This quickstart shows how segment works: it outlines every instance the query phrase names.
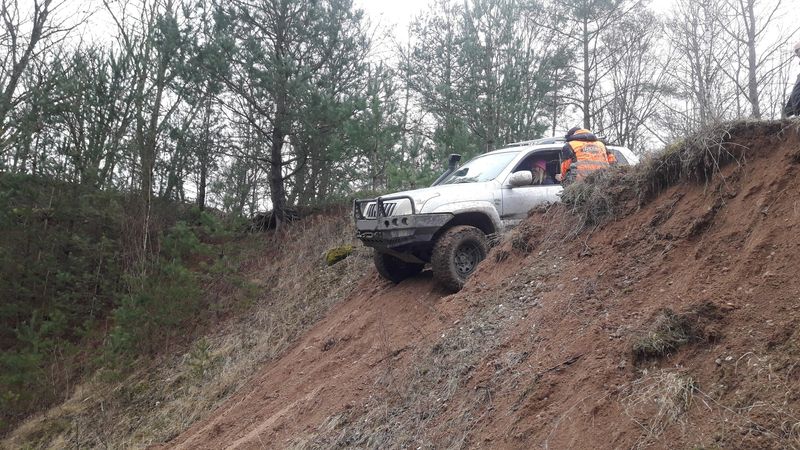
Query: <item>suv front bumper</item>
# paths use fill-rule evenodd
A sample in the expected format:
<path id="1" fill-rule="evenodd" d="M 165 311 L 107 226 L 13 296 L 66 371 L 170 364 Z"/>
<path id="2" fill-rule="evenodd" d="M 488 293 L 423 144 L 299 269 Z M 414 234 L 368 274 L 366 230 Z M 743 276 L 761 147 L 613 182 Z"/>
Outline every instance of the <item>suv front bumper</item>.
<path id="1" fill-rule="evenodd" d="M 391 198 L 380 198 L 372 200 L 355 200 L 354 205 L 354 214 L 356 225 L 356 236 L 367 246 L 386 251 L 409 244 L 430 242 L 437 231 L 454 217 L 452 213 L 417 214 L 412 204 L 412 214 L 402 215 L 388 215 L 384 213 L 385 209 L 383 205 L 384 201 L 395 200 L 406 198 L 411 201 L 410 197 L 395 197 Z M 366 217 L 364 213 L 364 206 L 375 201 L 376 217 Z"/>
<path id="2" fill-rule="evenodd" d="M 365 245 L 378 249 L 390 249 L 414 243 L 430 242 L 437 231 L 454 217 L 451 213 L 444 213 L 440 214 L 418 214 L 384 217 L 372 219 L 356 219 L 357 236 Z"/>

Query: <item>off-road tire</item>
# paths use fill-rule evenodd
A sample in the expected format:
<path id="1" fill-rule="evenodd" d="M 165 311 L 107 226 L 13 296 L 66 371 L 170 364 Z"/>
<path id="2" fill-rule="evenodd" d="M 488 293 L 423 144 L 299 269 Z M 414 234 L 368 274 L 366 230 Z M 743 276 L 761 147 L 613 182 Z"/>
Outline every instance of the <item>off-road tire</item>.
<path id="1" fill-rule="evenodd" d="M 475 270 L 478 265 L 486 256 L 488 252 L 487 238 L 483 232 L 476 227 L 461 225 L 446 230 L 438 239 L 434 247 L 431 260 L 431 265 L 434 277 L 445 289 L 456 292 L 462 288 L 466 280 Z"/>
<path id="2" fill-rule="evenodd" d="M 423 264 L 408 263 L 386 253 L 381 253 L 376 251 L 374 254 L 374 264 L 379 274 L 384 278 L 394 283 L 398 283 L 421 272 L 424 266 Z"/>

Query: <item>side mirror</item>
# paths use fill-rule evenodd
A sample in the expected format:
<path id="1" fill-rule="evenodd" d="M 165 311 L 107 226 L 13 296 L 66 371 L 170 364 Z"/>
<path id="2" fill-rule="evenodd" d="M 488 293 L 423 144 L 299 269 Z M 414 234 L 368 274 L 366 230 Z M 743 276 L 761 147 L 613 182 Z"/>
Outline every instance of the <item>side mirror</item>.
<path id="1" fill-rule="evenodd" d="M 508 180 L 508 182 L 512 188 L 531 185 L 533 181 L 533 175 L 531 171 L 523 170 L 511 174 Z"/>
<path id="2" fill-rule="evenodd" d="M 460 154 L 451 154 L 448 159 L 448 166 L 449 168 L 454 170 L 458 165 L 462 157 Z"/>

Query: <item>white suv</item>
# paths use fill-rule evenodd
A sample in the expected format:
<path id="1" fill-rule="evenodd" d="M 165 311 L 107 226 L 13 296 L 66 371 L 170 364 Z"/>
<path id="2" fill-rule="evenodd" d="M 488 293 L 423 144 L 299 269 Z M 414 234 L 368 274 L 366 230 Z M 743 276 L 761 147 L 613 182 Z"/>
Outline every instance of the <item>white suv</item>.
<path id="1" fill-rule="evenodd" d="M 513 144 L 506 148 L 479 155 L 460 167 L 456 167 L 460 155 L 451 155 L 450 167 L 431 187 L 382 196 L 374 199 L 356 200 L 354 206 L 357 234 L 364 244 L 375 249 L 374 263 L 379 273 L 385 278 L 397 283 L 420 272 L 426 263 L 430 263 L 435 278 L 445 287 L 453 291 L 458 290 L 488 252 L 487 235 L 504 231 L 522 221 L 530 210 L 539 205 L 558 201 L 562 186 L 553 181 L 561 166 L 560 155 L 564 140 L 547 138 Z M 626 147 L 607 146 L 617 157 L 618 164 L 629 165 L 638 163 L 638 158 Z M 532 184 L 533 176 L 531 169 L 535 161 L 546 168 L 546 184 Z"/>

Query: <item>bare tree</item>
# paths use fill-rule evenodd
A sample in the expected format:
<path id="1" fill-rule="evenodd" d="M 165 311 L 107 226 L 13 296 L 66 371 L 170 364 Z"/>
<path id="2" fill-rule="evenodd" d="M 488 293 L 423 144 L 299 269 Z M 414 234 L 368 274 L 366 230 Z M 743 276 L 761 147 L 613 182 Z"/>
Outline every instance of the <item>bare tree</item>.
<path id="1" fill-rule="evenodd" d="M 582 111 L 582 121 L 585 129 L 594 126 L 594 115 L 598 102 L 603 96 L 603 83 L 610 71 L 609 61 L 613 55 L 608 49 L 603 38 L 607 34 L 615 34 L 618 24 L 630 13 L 641 6 L 641 2 L 624 0 L 559 0 L 552 3 L 551 14 L 555 19 L 552 29 L 571 44 L 571 50 L 575 54 L 568 66 L 579 76 L 574 80 L 575 96 L 567 98 Z"/>
<path id="2" fill-rule="evenodd" d="M 0 141 L 0 155 L 8 140 L 12 125 L 8 120 L 9 114 L 30 97 L 30 92 L 22 87 L 21 80 L 33 61 L 42 60 L 47 52 L 62 41 L 67 34 L 78 24 L 68 26 L 65 19 L 58 18 L 57 14 L 65 2 L 53 0 L 34 0 L 30 8 L 21 8 L 17 0 L 0 0 L 0 63 Z"/>
<path id="3" fill-rule="evenodd" d="M 670 116 L 671 123 L 667 128 L 680 133 L 689 132 L 702 125 L 735 116 L 735 95 L 725 81 L 725 77 L 718 61 L 731 59 L 728 36 L 717 16 L 724 7 L 721 0 L 709 0 L 702 2 L 696 2 L 692 0 L 677 0 L 671 16 L 667 23 L 667 35 L 675 57 L 669 65 L 670 82 L 674 84 L 676 91 L 676 100 L 663 105 L 668 111 L 664 114 Z"/>
<path id="4" fill-rule="evenodd" d="M 659 41 L 663 31 L 663 26 L 653 13 L 643 9 L 628 16 L 614 26 L 615 32 L 607 35 L 604 39 L 610 55 L 608 62 L 609 70 L 606 83 L 612 94 L 608 98 L 604 98 L 596 110 L 598 126 L 604 131 L 606 137 L 618 144 L 627 146 L 635 150 L 641 150 L 645 143 L 644 136 L 648 127 L 656 115 L 664 97 L 668 93 L 667 76 L 667 69 L 670 65 L 671 55 L 659 47 Z"/>
<path id="5" fill-rule="evenodd" d="M 761 98 L 763 92 L 771 86 L 776 77 L 790 62 L 790 58 L 781 58 L 781 51 L 792 36 L 797 33 L 798 27 L 788 33 L 781 33 L 776 24 L 776 17 L 784 7 L 783 0 L 726 0 L 721 10 L 713 18 L 719 21 L 719 27 L 727 33 L 731 47 L 730 52 L 736 56 L 728 61 L 717 59 L 717 64 L 734 85 L 739 94 L 745 98 L 750 108 L 750 117 L 761 118 L 763 114 Z"/>
<path id="6" fill-rule="evenodd" d="M 136 81 L 133 87 L 133 117 L 134 139 L 137 152 L 141 190 L 148 199 L 153 191 L 153 176 L 158 154 L 159 139 L 166 129 L 170 118 L 180 106 L 187 92 L 186 87 L 187 81 L 181 79 L 181 64 L 186 58 L 186 37 L 180 27 L 178 11 L 181 5 L 174 0 L 147 0 L 138 5 L 124 3 L 120 6 L 104 0 L 104 4 L 117 25 L 119 44 L 131 60 L 131 68 Z"/>

